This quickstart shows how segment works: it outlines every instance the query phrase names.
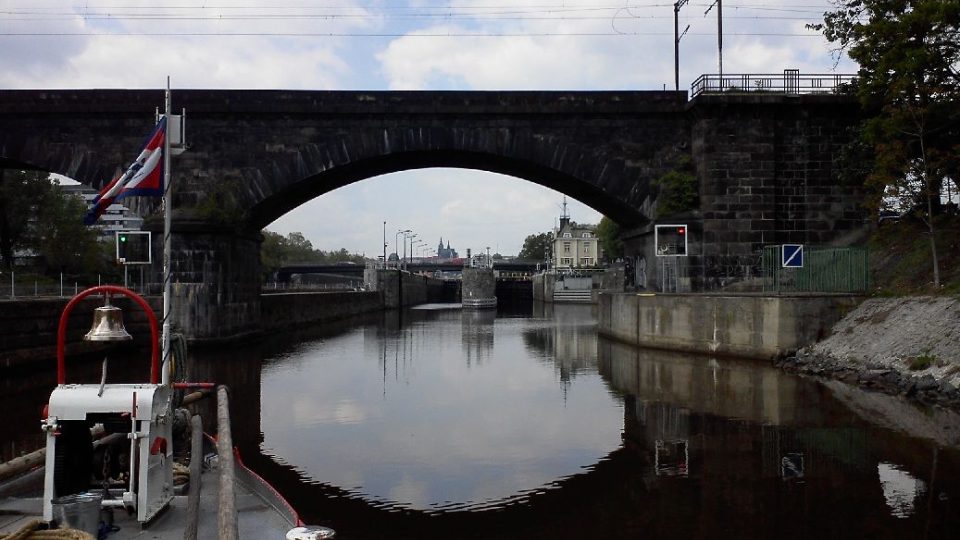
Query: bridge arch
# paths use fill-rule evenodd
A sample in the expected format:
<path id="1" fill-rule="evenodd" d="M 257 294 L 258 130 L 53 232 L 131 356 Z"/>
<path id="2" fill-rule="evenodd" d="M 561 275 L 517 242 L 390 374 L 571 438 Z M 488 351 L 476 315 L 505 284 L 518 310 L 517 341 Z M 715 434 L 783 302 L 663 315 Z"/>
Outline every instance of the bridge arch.
<path id="1" fill-rule="evenodd" d="M 525 145 L 533 156 L 519 156 L 474 149 L 462 149 L 430 147 L 395 149 L 387 147 L 377 149 L 378 155 L 365 156 L 328 167 L 311 167 L 300 174 L 307 174 L 298 178 L 295 171 L 278 183 L 261 177 L 257 193 L 258 199 L 250 205 L 246 219 L 249 230 L 259 230 L 281 216 L 312 199 L 353 183 L 392 173 L 418 169 L 439 168 L 468 169 L 500 174 L 527 181 L 555 190 L 580 201 L 619 223 L 640 224 L 649 220 L 643 211 L 650 203 L 642 204 L 640 210 L 629 205 L 615 194 L 605 189 L 603 184 L 623 172 L 622 159 L 552 140 L 534 140 Z M 546 163 L 535 156 L 551 153 L 552 163 Z M 341 146 L 350 148 L 350 142 L 344 141 Z M 297 161 L 307 163 L 301 154 Z"/>

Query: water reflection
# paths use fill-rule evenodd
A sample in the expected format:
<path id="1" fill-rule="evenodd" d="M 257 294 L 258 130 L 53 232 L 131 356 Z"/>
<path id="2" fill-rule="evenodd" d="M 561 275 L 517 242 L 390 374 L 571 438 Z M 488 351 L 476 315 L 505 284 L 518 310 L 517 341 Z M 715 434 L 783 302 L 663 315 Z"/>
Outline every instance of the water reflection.
<path id="1" fill-rule="evenodd" d="M 536 307 L 532 318 L 502 311 L 464 319 L 460 312 L 431 310 L 384 314 L 274 337 L 233 350 L 195 351 L 191 378 L 216 381 L 231 386 L 234 437 L 246 461 L 287 496 L 308 522 L 333 526 L 343 538 L 740 538 L 960 538 L 960 461 L 956 413 L 916 409 L 894 397 L 862 392 L 838 383 L 819 384 L 755 364 L 643 350 L 597 338 L 589 306 Z M 3 378 L 0 402 L 16 413 L 2 443 L 19 447 L 37 431 L 39 411 L 53 381 L 37 381 Z M 96 379 L 97 363 L 92 363 L 77 375 Z"/>
<path id="2" fill-rule="evenodd" d="M 262 451 L 313 481 L 393 510 L 414 509 L 431 512 L 499 507 L 521 499 L 593 464 L 619 446 L 622 414 L 619 401 L 607 392 L 597 371 L 582 376 L 583 391 L 574 399 L 558 388 L 557 373 L 567 373 L 560 360 L 545 365 L 543 359 L 554 351 L 545 349 L 532 358 L 523 342 L 532 320 L 525 318 L 497 318 L 494 311 L 417 310 L 406 313 L 403 326 L 364 326 L 300 348 L 268 363 L 262 377 Z M 579 348 L 566 346 L 566 335 L 576 338 L 576 332 L 557 336 L 568 352 Z M 587 362 L 596 362 L 595 338 Z"/>

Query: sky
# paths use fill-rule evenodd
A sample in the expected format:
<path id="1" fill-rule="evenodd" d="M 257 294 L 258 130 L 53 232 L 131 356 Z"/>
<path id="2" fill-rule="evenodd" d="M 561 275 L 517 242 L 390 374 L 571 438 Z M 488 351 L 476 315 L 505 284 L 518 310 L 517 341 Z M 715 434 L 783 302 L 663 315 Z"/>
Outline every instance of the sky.
<path id="1" fill-rule="evenodd" d="M 176 88 L 347 90 L 647 90 L 674 89 L 673 29 L 674 3 L 663 0 L 221 0 L 199 2 L 159 0 L 0 0 L 0 89 L 119 88 L 162 88 L 169 74 L 175 98 Z M 392 253 L 398 230 L 412 230 L 425 244 L 414 252 L 427 255 L 442 238 L 463 254 L 469 248 L 515 255 L 528 235 L 550 230 L 558 219 L 564 195 L 520 179 L 465 169 L 429 169 L 402 172 L 365 180 L 313 199 L 266 227 L 278 233 L 302 232 L 319 250 L 345 249 L 372 257 L 382 253 L 384 236 Z M 728 0 L 723 3 L 723 73 L 778 73 L 793 67 L 805 74 L 857 72 L 848 58 L 837 58 L 821 35 L 804 28 L 830 8 L 829 0 Z M 717 8 L 708 0 L 690 0 L 679 11 L 679 29 L 689 28 L 680 43 L 680 89 L 687 89 L 700 74 L 718 72 Z M 579 223 L 598 223 L 601 214 L 570 198 L 569 215 Z"/>

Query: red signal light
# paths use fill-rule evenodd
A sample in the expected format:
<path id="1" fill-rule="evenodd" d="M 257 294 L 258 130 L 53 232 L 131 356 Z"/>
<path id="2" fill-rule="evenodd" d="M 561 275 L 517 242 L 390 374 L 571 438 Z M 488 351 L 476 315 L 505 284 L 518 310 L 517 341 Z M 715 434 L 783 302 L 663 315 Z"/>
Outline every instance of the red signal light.
<path id="1" fill-rule="evenodd" d="M 685 233 L 685 228 L 681 227 L 678 230 L 678 234 L 680 235 L 684 235 Z"/>

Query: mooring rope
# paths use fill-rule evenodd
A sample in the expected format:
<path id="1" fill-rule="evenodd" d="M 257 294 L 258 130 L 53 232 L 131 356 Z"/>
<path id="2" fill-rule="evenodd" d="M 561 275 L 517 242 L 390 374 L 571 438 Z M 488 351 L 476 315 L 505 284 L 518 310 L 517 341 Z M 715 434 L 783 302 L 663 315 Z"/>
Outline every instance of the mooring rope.
<path id="1" fill-rule="evenodd" d="M 10 534 L 0 534 L 0 540 L 96 540 L 96 537 L 86 532 L 75 529 L 64 529 L 38 530 L 41 524 L 41 520 L 33 520 L 15 532 Z"/>

